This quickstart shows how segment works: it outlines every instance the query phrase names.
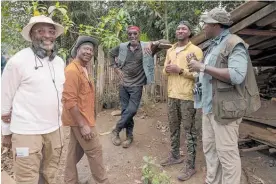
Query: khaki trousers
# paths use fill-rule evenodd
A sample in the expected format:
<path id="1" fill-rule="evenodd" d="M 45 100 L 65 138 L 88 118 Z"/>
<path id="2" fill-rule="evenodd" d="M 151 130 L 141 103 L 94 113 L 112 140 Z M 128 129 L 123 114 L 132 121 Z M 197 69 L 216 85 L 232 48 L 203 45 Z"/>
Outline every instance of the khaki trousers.
<path id="1" fill-rule="evenodd" d="M 241 172 L 241 164 L 238 147 L 239 127 L 242 119 L 237 120 L 230 123 L 226 125 L 222 125 L 214 120 L 214 114 L 203 115 L 202 122 L 202 127 L 203 135 L 202 133 L 203 146 L 203 150 L 205 155 L 207 167 L 207 174 L 205 182 L 208 184 L 240 184 Z"/>
<path id="2" fill-rule="evenodd" d="M 12 143 L 14 166 L 15 180 L 17 184 L 38 184 L 39 179 L 40 169 L 45 184 L 56 184 L 56 175 L 58 170 L 58 166 L 60 159 L 62 149 L 63 141 L 63 137 L 62 130 L 57 130 L 48 134 L 36 135 L 30 135 L 12 134 Z M 29 156 L 20 156 L 16 152 L 16 148 L 21 148 L 24 147 L 29 148 Z"/>
<path id="3" fill-rule="evenodd" d="M 87 141 L 83 139 L 79 129 L 78 127 L 71 127 L 70 134 L 70 139 L 68 147 L 66 162 L 65 169 L 64 182 L 67 184 L 78 184 L 78 176 L 76 164 L 80 161 L 84 154 L 85 153 L 88 159 L 89 164 L 92 175 L 96 183 L 97 184 L 109 184 L 109 183 L 103 163 L 102 147 L 99 140 L 98 135 L 98 134 L 95 127 L 91 127 L 92 136 L 91 140 Z"/>

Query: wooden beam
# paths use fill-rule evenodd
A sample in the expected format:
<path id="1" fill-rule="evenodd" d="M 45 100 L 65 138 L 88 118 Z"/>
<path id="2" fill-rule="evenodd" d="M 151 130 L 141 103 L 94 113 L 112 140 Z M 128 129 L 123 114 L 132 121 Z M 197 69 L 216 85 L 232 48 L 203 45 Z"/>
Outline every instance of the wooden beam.
<path id="1" fill-rule="evenodd" d="M 276 149 L 274 148 L 270 148 L 269 151 L 270 154 L 275 154 L 276 153 Z"/>
<path id="2" fill-rule="evenodd" d="M 251 55 L 255 55 L 254 56 L 259 54 L 263 52 L 263 50 L 249 50 L 249 54 Z"/>
<path id="3" fill-rule="evenodd" d="M 276 31 L 270 30 L 264 30 L 248 29 L 244 29 L 242 30 L 237 32 L 237 34 L 247 35 L 262 36 L 276 36 Z"/>
<path id="4" fill-rule="evenodd" d="M 258 20 L 262 18 L 275 11 L 276 11 L 276 2 L 274 2 L 270 4 L 246 18 L 241 21 L 230 28 L 230 31 L 231 33 L 235 33 L 239 31 L 252 24 Z M 207 48 L 209 46 L 204 44 L 205 42 L 201 44 L 200 43 L 200 48 L 204 49 L 203 50 Z"/>
<path id="5" fill-rule="evenodd" d="M 272 57 L 276 56 L 276 53 L 269 55 L 258 58 L 255 58 L 255 60 L 261 60 L 268 59 Z"/>
<path id="6" fill-rule="evenodd" d="M 276 11 L 276 2 L 274 2 L 270 4 L 246 18 L 241 21 L 230 28 L 230 31 L 233 33 L 235 33 L 256 22 L 257 21 L 275 11 Z"/>
<path id="7" fill-rule="evenodd" d="M 198 46 L 203 50 L 205 50 L 210 44 L 211 43 L 210 40 L 208 40 L 204 42 L 199 45 Z"/>
<path id="8" fill-rule="evenodd" d="M 263 27 L 268 25 L 276 21 L 276 12 L 275 12 L 271 13 L 271 14 L 256 22 L 256 25 L 260 27 Z"/>
<path id="9" fill-rule="evenodd" d="M 262 37 L 256 36 L 251 36 L 253 37 L 249 37 L 249 38 L 244 40 L 245 42 L 251 46 L 255 45 L 256 44 L 269 39 L 273 37 L 267 36 L 269 37 L 263 36 Z"/>
<path id="10" fill-rule="evenodd" d="M 249 15 L 258 10 L 262 8 L 268 4 L 267 2 L 253 1 L 247 1 L 232 11 L 230 12 L 232 21 L 235 22 L 236 22 Z M 200 32 L 200 33 L 192 38 L 191 41 L 193 44 L 197 45 L 205 41 L 206 39 L 205 34 L 202 32 Z"/>
<path id="11" fill-rule="evenodd" d="M 252 142 L 252 139 L 241 139 L 241 137 L 238 141 L 238 143 L 242 144 L 243 143 Z"/>
<path id="12" fill-rule="evenodd" d="M 270 148 L 268 145 L 259 145 L 259 146 L 251 148 L 244 149 L 240 149 L 240 152 L 245 153 L 246 152 L 257 151 L 266 150 Z"/>
<path id="13" fill-rule="evenodd" d="M 257 61 L 253 60 L 252 63 L 253 66 L 264 66 L 262 67 L 267 66 L 276 66 L 276 60 L 275 62 L 267 61 L 268 60 Z"/>
<path id="14" fill-rule="evenodd" d="M 269 59 L 268 58 L 274 57 L 270 55 L 274 55 L 276 52 L 276 50 L 274 49 L 271 50 L 263 50 L 263 52 L 261 54 L 257 55 L 251 55 L 251 59 L 254 60 L 271 60 Z"/>
<path id="15" fill-rule="evenodd" d="M 201 33 L 192 38 L 191 41 L 193 44 L 197 45 L 201 43 L 206 40 L 205 33 L 201 32 Z"/>
<path id="16" fill-rule="evenodd" d="M 233 10 L 233 11 L 230 12 L 232 21 L 235 22 L 236 22 L 249 15 L 262 8 L 268 4 L 267 2 L 253 1 L 248 1 L 246 2 Z"/>
<path id="17" fill-rule="evenodd" d="M 268 40 L 263 42 L 259 44 L 257 44 L 252 47 L 249 48 L 251 49 L 257 49 L 255 48 L 260 49 L 266 49 L 270 47 L 272 47 L 276 45 L 276 39 L 272 40 Z"/>
<path id="18" fill-rule="evenodd" d="M 271 27 L 276 28 L 276 22 L 275 22 L 271 24 Z"/>

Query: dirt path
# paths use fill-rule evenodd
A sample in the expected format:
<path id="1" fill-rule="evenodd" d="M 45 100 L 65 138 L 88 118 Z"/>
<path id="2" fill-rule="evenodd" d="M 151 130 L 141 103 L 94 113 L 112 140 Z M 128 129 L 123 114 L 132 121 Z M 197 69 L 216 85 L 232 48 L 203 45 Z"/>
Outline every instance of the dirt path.
<path id="1" fill-rule="evenodd" d="M 147 113 L 151 116 L 145 116 L 145 114 L 140 111 L 135 117 L 134 142 L 132 147 L 125 149 L 113 145 L 110 140 L 110 134 L 100 136 L 101 142 L 103 146 L 104 160 L 108 174 L 108 176 L 112 184 L 135 184 L 141 182 L 141 167 L 143 164 L 143 156 L 149 156 L 156 157 L 158 163 L 159 162 L 168 155 L 168 151 L 170 150 L 170 144 L 169 133 L 167 127 L 167 110 L 165 104 L 159 104 L 155 106 Z M 268 163 L 271 158 L 258 152 L 254 152 L 252 153 L 244 154 L 242 160 L 243 168 L 250 171 L 254 171 L 254 175 L 263 179 L 268 184 L 275 184 L 276 178 L 276 167 L 269 167 Z M 111 115 L 112 110 L 108 110 L 100 113 L 97 119 L 97 124 L 98 132 L 102 133 L 110 131 L 115 125 L 119 118 Z M 188 181 L 184 182 L 186 184 L 199 184 L 203 183 L 205 167 L 205 162 L 203 154 L 201 141 L 199 140 L 197 160 L 196 159 L 197 172 L 195 176 Z M 82 184 L 93 184 L 86 158 L 85 156 L 78 165 L 80 180 Z M 171 180 L 176 184 L 183 183 L 176 180 L 176 178 L 183 165 L 175 165 L 177 166 L 166 167 L 164 168 L 171 177 Z M 184 139 L 181 139 L 181 146 L 182 150 L 185 150 Z M 60 173 L 59 183 L 62 183 L 62 167 Z M 125 137 L 125 132 L 122 132 L 120 136 Z M 200 127 L 200 121 L 197 121 L 197 127 Z M 241 127 L 241 131 L 243 131 L 243 124 Z M 247 184 L 243 180 L 242 184 Z"/>
<path id="2" fill-rule="evenodd" d="M 121 147 L 117 147 L 112 144 L 110 138 L 110 134 L 99 136 L 103 147 L 104 161 L 111 184 L 139 184 L 141 181 L 141 167 L 143 165 L 143 156 L 149 156 L 156 157 L 158 163 L 167 156 L 170 149 L 170 145 L 169 132 L 167 126 L 167 110 L 165 104 L 159 104 L 149 109 L 148 116 L 146 116 L 141 110 L 135 117 L 134 142 L 131 148 L 125 149 Z M 248 175 L 250 178 L 253 174 L 254 177 L 261 178 L 267 184 L 276 184 L 276 167 L 269 167 L 269 160 L 276 159 L 259 152 L 253 152 L 242 155 L 242 163 L 244 170 L 248 171 Z M 196 175 L 186 182 L 178 182 L 176 178 L 180 170 L 183 165 L 178 165 L 164 168 L 171 177 L 171 181 L 176 184 L 184 183 L 187 184 L 202 184 L 203 182 L 205 167 L 205 162 L 203 154 L 201 141 L 199 141 L 197 158 L 196 163 L 197 171 Z M 112 109 L 100 113 L 97 119 L 97 124 L 98 132 L 101 133 L 109 132 L 115 125 L 119 117 L 111 116 Z M 85 155 L 78 165 L 79 176 L 80 184 L 94 184 L 90 172 L 87 162 Z M 64 131 L 67 138 L 65 144 L 58 174 L 58 183 L 63 184 L 63 172 L 68 143 L 68 137 L 69 131 L 65 127 Z M 10 166 L 11 160 L 2 156 L 2 169 L 6 170 L 10 170 Z M 242 124 L 240 129 L 241 133 L 248 129 L 248 126 Z M 184 136 L 182 136 L 181 143 L 182 150 L 185 150 L 184 141 Z M 259 182 L 243 182 L 240 184 L 256 184 Z M 125 132 L 122 132 L 120 136 L 125 137 Z M 200 121 L 197 121 L 197 127 L 200 127 Z"/>

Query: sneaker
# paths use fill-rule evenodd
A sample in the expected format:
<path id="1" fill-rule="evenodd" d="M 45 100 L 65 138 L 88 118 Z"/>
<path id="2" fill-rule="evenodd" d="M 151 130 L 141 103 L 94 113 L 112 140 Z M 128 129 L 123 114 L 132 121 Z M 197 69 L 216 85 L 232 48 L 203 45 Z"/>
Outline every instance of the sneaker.
<path id="1" fill-rule="evenodd" d="M 113 130 L 112 133 L 112 143 L 116 146 L 120 146 L 121 142 L 121 140 L 119 136 L 119 133 L 115 130 Z"/>
<path id="2" fill-rule="evenodd" d="M 129 148 L 131 145 L 133 141 L 133 138 L 128 138 L 122 143 L 122 147 L 125 148 Z"/>
<path id="3" fill-rule="evenodd" d="M 189 180 L 196 172 L 196 170 L 194 169 L 190 169 L 190 168 L 186 166 L 179 172 L 181 172 L 179 176 L 178 175 L 178 180 L 183 181 Z"/>
<path id="4" fill-rule="evenodd" d="M 176 158 L 171 155 L 173 154 L 170 154 L 168 158 L 167 158 L 162 161 L 161 161 L 160 165 L 163 166 L 168 166 L 182 163 L 184 160 L 185 159 L 180 158 Z"/>

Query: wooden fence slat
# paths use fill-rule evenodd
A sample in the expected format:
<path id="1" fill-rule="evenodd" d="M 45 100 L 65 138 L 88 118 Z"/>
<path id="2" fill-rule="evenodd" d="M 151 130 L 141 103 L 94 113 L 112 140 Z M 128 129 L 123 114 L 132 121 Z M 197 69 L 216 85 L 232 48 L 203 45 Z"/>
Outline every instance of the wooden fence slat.
<path id="1" fill-rule="evenodd" d="M 98 55 L 97 70 L 96 87 L 96 96 L 97 102 L 96 109 L 96 113 L 100 112 L 102 109 L 103 104 L 102 103 L 103 96 L 104 92 L 105 80 L 105 74 L 104 70 L 105 62 L 104 52 L 102 47 L 101 44 L 98 48 Z"/>
<path id="2" fill-rule="evenodd" d="M 107 61 L 103 61 L 104 59 L 104 53 L 100 51 L 102 49 L 99 49 L 98 59 L 97 74 L 97 81 L 96 85 L 97 91 L 97 102 L 96 108 L 97 106 L 97 112 L 99 112 L 100 111 L 102 106 L 103 106 L 103 102 L 108 103 L 111 103 L 115 101 L 116 105 L 118 105 L 119 99 L 119 87 L 118 89 L 119 83 L 119 79 L 117 75 L 115 73 L 113 68 L 109 67 L 109 64 L 103 64 L 106 63 L 110 63 Z M 158 58 L 156 56 L 155 58 L 155 82 L 154 84 L 145 86 L 144 90 L 144 95 L 155 101 L 157 100 L 163 102 L 167 100 L 167 77 L 163 75 L 162 70 L 163 70 L 163 66 L 159 66 Z M 103 100 L 105 97 L 104 102 Z"/>

